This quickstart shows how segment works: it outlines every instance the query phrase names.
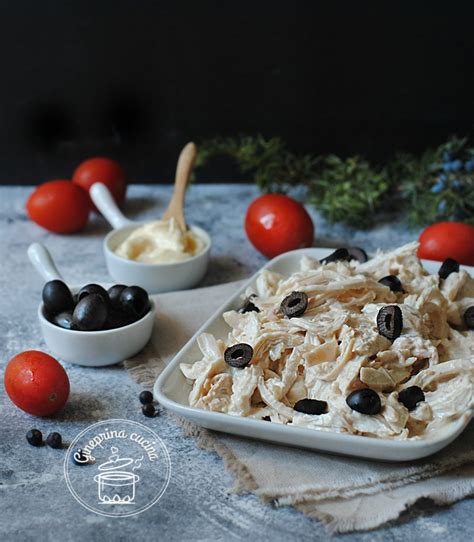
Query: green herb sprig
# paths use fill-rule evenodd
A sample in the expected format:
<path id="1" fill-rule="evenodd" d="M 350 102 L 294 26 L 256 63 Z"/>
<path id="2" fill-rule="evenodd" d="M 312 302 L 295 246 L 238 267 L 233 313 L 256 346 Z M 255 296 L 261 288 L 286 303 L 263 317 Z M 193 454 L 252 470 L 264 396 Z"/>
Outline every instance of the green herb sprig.
<path id="1" fill-rule="evenodd" d="M 418 226 L 442 220 L 459 220 L 474 224 L 474 149 L 469 147 L 467 139 L 452 138 L 436 149 L 429 149 L 418 157 L 400 153 L 384 166 L 375 166 L 358 156 L 343 159 L 335 155 L 325 156 L 311 153 L 300 155 L 291 152 L 285 142 L 277 137 L 266 139 L 262 135 L 227 138 L 215 138 L 200 143 L 197 167 L 202 166 L 217 155 L 225 155 L 235 160 L 241 172 L 252 177 L 263 192 L 278 192 L 302 195 L 305 203 L 313 204 L 329 222 L 339 222 L 355 228 L 367 228 L 373 225 L 379 211 L 388 203 L 392 209 L 408 216 L 411 225 Z"/>
<path id="2" fill-rule="evenodd" d="M 311 184 L 309 202 L 314 204 L 327 220 L 332 223 L 339 222 L 349 226 L 362 229 L 370 227 L 373 223 L 375 217 L 391 187 L 389 178 L 385 169 L 381 168 L 377 169 L 373 168 L 368 162 L 357 156 L 349 158 L 344 160 L 335 155 L 330 155 L 322 160 L 322 167 L 318 174 Z"/>
<path id="3" fill-rule="evenodd" d="M 267 139 L 260 135 L 254 136 L 241 136 L 234 138 L 216 138 L 202 142 L 199 146 L 199 152 L 196 167 L 202 166 L 212 158 L 219 155 L 226 155 L 234 160 L 242 173 L 253 175 L 255 181 L 263 192 L 281 192 L 286 193 L 296 186 L 309 183 L 316 174 L 321 157 L 309 155 L 297 156 L 289 151 L 286 144 L 278 137 Z"/>

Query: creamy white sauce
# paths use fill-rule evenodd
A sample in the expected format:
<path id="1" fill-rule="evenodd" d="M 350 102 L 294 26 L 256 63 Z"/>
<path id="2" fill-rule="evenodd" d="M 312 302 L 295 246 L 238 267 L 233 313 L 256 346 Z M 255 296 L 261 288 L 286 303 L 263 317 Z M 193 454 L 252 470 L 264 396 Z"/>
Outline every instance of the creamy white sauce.
<path id="1" fill-rule="evenodd" d="M 189 259 L 199 253 L 204 249 L 205 243 L 196 233 L 191 230 L 183 232 L 174 218 L 167 220 L 159 220 L 148 223 L 135 229 L 131 233 L 114 251 L 116 255 L 126 259 L 144 263 L 173 263 L 183 261 Z"/>
<path id="2" fill-rule="evenodd" d="M 466 307 L 474 305 L 474 279 L 463 271 L 451 274 L 445 282 L 427 273 L 416 256 L 417 244 L 413 243 L 388 253 L 379 253 L 366 263 L 338 262 L 322 265 L 316 260 L 304 256 L 299 271 L 287 277 L 265 270 L 258 277 L 255 290 L 246 292 L 257 296 L 253 301 L 261 312 L 243 313 L 231 311 L 222 315 L 231 330 L 225 341 L 217 340 L 210 334 L 201 335 L 198 342 L 203 357 L 193 364 L 181 364 L 181 371 L 193 383 L 188 402 L 196 407 L 260 419 L 269 415 L 271 422 L 395 439 L 423 438 L 473 409 L 474 365 L 474 332 L 463 327 L 462 316 Z M 376 317 L 379 309 L 388 304 L 401 306 L 404 324 L 401 335 L 392 343 L 377 332 Z M 346 398 L 351 391 L 367 386 L 379 393 L 382 405 L 380 413 L 372 416 L 359 413 L 347 407 Z M 229 367 L 223 358 L 226 347 L 240 342 L 251 344 L 255 353 L 250 366 L 240 370 Z M 279 311 L 281 300 L 293 291 L 304 291 L 309 297 L 308 307 L 303 317 L 287 319 Z M 294 404 L 304 397 L 328 402 L 328 412 L 321 415 L 309 415 L 293 410 Z M 398 401 L 398 393 L 409 386 L 420 386 L 426 398 L 411 411 Z M 398 275 L 405 293 L 394 293 L 377 281 L 388 274 Z"/>

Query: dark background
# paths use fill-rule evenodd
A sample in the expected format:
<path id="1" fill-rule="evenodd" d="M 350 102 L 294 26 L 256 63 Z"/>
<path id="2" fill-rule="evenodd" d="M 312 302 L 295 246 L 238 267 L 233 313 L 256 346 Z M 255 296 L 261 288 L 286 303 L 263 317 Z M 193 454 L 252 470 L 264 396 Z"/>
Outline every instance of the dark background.
<path id="1" fill-rule="evenodd" d="M 150 0 L 44 1 L 3 1 L 0 10 L 0 183 L 39 183 L 50 178 L 69 177 L 80 160 L 95 155 L 108 155 L 121 161 L 133 181 L 162 182 L 173 178 L 176 158 L 184 142 L 220 135 L 257 134 L 283 137 L 294 151 L 335 152 L 344 155 L 359 152 L 376 161 L 383 161 L 396 150 L 418 151 L 441 142 L 452 134 L 470 134 L 474 121 L 474 3 L 392 2 L 334 2 L 328 7 L 317 1 L 154 2 Z M 197 174 L 200 181 L 236 180 L 236 169 L 219 160 Z"/>

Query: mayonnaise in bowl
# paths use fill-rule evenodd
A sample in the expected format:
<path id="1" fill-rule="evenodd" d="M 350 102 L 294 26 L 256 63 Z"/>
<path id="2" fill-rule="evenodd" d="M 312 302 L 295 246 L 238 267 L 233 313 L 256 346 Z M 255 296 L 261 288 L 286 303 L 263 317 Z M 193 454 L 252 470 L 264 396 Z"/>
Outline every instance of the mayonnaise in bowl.
<path id="1" fill-rule="evenodd" d="M 143 225 L 135 229 L 114 249 L 114 253 L 118 256 L 125 259 L 148 264 L 173 263 L 184 261 L 190 259 L 203 251 L 205 247 L 205 242 L 195 231 L 191 230 L 182 231 L 175 218 L 168 220 L 157 220 Z"/>

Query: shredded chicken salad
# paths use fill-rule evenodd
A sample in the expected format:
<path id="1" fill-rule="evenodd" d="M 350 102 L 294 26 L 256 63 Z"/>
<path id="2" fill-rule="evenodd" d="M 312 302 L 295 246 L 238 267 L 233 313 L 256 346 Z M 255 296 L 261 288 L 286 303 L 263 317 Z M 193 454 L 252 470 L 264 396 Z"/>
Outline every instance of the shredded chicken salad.
<path id="1" fill-rule="evenodd" d="M 387 438 L 404 439 L 425 437 L 465 414 L 469 415 L 473 405 L 474 369 L 474 332 L 473 328 L 474 279 L 458 266 L 437 275 L 428 274 L 416 256 L 417 243 L 411 243 L 391 252 L 378 252 L 373 258 L 363 262 L 347 258 L 329 258 L 323 263 L 306 256 L 301 257 L 300 270 L 287 277 L 265 269 L 259 275 L 254 289 L 248 289 L 243 308 L 222 314 L 231 331 L 225 341 L 205 332 L 197 340 L 203 357 L 192 364 L 181 363 L 180 369 L 193 386 L 189 395 L 189 405 L 203 409 L 301 427 Z"/>

